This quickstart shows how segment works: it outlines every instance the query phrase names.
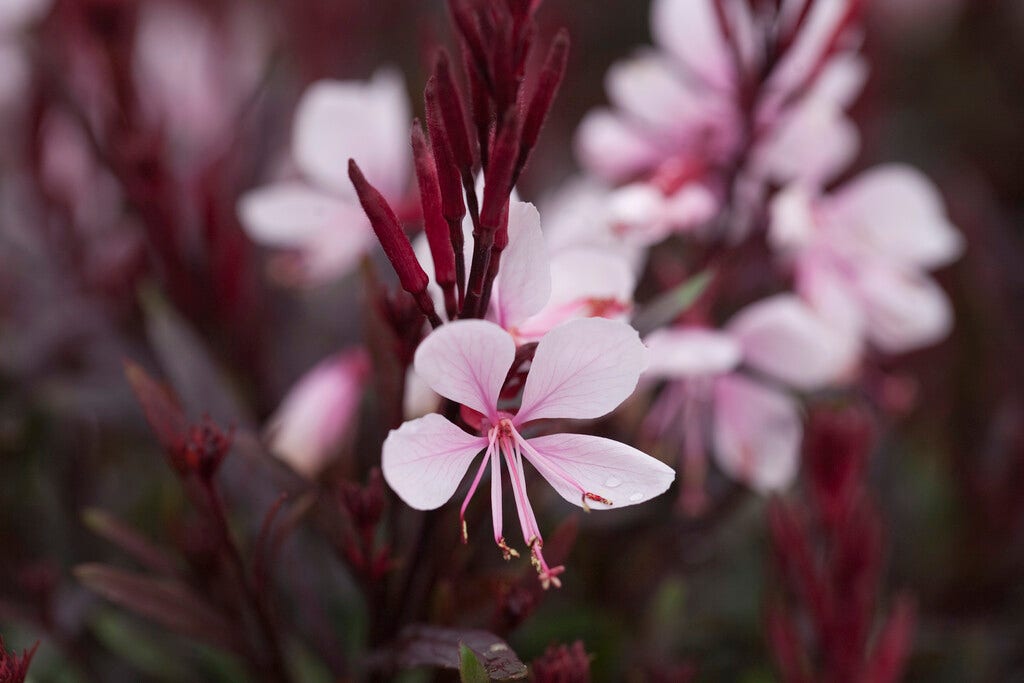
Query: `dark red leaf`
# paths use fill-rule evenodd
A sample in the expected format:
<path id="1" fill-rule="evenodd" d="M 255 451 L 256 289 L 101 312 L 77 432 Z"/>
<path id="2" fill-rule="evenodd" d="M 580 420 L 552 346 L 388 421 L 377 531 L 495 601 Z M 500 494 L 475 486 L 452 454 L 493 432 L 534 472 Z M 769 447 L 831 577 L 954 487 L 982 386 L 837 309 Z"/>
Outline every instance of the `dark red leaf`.
<path id="1" fill-rule="evenodd" d="M 213 607 L 186 585 L 177 580 L 153 578 L 99 564 L 85 564 L 74 568 L 74 575 L 84 586 L 108 600 L 138 615 L 153 621 L 175 632 L 230 651 L 236 650 L 237 646 L 230 623 Z"/>

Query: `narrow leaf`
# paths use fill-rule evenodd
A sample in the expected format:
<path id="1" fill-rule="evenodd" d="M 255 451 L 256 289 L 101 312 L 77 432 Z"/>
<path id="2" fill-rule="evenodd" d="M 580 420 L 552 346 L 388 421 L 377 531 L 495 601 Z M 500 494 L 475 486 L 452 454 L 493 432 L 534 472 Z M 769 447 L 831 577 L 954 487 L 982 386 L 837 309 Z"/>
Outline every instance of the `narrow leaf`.
<path id="1" fill-rule="evenodd" d="M 187 586 L 179 581 L 170 579 L 157 579 L 99 564 L 84 564 L 74 568 L 74 575 L 85 587 L 111 602 L 180 634 L 233 652 L 238 647 L 231 635 L 233 630 L 227 620 L 214 608 Z"/>
<path id="2" fill-rule="evenodd" d="M 669 324 L 685 312 L 700 298 L 714 278 L 714 273 L 710 271 L 703 271 L 680 285 L 652 301 L 636 314 L 633 321 L 633 325 L 643 337 L 659 328 Z"/>

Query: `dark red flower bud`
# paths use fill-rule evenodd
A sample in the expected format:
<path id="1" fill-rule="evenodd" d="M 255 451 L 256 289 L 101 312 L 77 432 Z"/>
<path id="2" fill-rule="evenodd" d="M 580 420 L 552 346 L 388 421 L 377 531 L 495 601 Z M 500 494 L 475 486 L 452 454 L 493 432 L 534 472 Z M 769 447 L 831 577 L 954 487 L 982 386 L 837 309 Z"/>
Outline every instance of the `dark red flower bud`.
<path id="1" fill-rule="evenodd" d="M 459 170 L 453 158 L 438 99 L 436 79 L 432 76 L 427 82 L 424 93 L 427 126 L 436 168 L 441 196 L 442 214 L 449 223 L 458 223 L 461 231 L 461 223 L 466 213 L 463 189 Z"/>
<path id="2" fill-rule="evenodd" d="M 8 651 L 2 636 L 0 636 L 0 683 L 24 683 L 32 660 L 39 645 L 38 641 L 30 650 L 24 651 L 20 657 L 13 651 Z"/>
<path id="3" fill-rule="evenodd" d="M 790 592 L 802 599 L 810 610 L 817 624 L 821 625 L 827 622 L 827 609 L 823 586 L 815 563 L 813 550 L 805 527 L 794 513 L 781 500 L 772 500 L 767 510 L 774 557 L 782 578 Z"/>
<path id="4" fill-rule="evenodd" d="M 466 123 L 465 112 L 462 98 L 451 72 L 449 54 L 443 48 L 439 50 L 434 72 L 436 85 L 437 99 L 453 159 L 463 175 L 472 177 L 474 158 L 471 139 Z"/>
<path id="5" fill-rule="evenodd" d="M 894 609 L 878 637 L 877 642 L 869 660 L 866 671 L 861 680 L 876 683 L 895 683 L 902 679 L 902 673 L 912 646 L 916 627 L 916 609 L 911 599 L 904 596 L 898 600 Z"/>
<path id="6" fill-rule="evenodd" d="M 870 415 L 860 408 L 850 408 L 839 410 L 822 408 L 812 413 L 807 429 L 804 448 L 806 476 L 814 502 L 823 521 L 832 528 L 842 524 L 862 492 L 864 474 L 873 440 L 874 428 Z"/>
<path id="7" fill-rule="evenodd" d="M 808 672 L 806 656 L 803 650 L 797 630 L 791 617 L 781 604 L 775 603 L 768 608 L 766 619 L 766 634 L 769 646 L 782 680 L 786 683 L 811 683 L 811 678 Z"/>
<path id="8" fill-rule="evenodd" d="M 530 154 L 538 139 L 545 120 L 564 76 L 567 64 L 570 44 L 568 31 L 563 28 L 559 32 L 552 44 L 540 74 L 525 117 L 520 147 L 520 155 L 517 162 L 516 177 L 527 163 Z"/>
<path id="9" fill-rule="evenodd" d="M 209 480 L 214 476 L 230 450 L 233 440 L 233 431 L 225 432 L 207 416 L 202 421 L 190 429 L 185 444 L 175 460 L 179 473 L 193 472 L 199 475 L 203 480 Z"/>
<path id="10" fill-rule="evenodd" d="M 520 117 L 513 109 L 508 114 L 503 122 L 500 132 L 495 142 L 493 155 L 488 164 L 481 216 L 482 227 L 493 234 L 500 228 L 502 215 L 505 210 L 513 188 L 515 170 L 519 155 L 519 145 L 522 129 Z"/>
<path id="11" fill-rule="evenodd" d="M 581 641 L 577 641 L 570 646 L 561 645 L 549 647 L 542 656 L 533 662 L 533 680 L 539 683 L 587 683 L 591 680 L 590 669 L 590 660 Z"/>
<path id="12" fill-rule="evenodd" d="M 375 527 L 381 519 L 384 508 L 385 499 L 382 474 L 380 468 L 375 468 L 370 472 L 367 484 L 363 486 L 355 482 L 344 481 L 340 484 L 339 493 L 340 504 L 355 526 L 360 528 Z"/>
<path id="13" fill-rule="evenodd" d="M 429 281 L 425 272 L 417 260 L 408 238 L 395 213 L 381 193 L 369 183 L 354 160 L 349 159 L 349 176 L 359 198 L 360 202 L 387 257 L 398 275 L 402 288 L 412 295 L 420 309 L 428 318 L 434 327 L 440 326 L 441 322 L 434 309 L 432 299 L 425 293 Z"/>
<path id="14" fill-rule="evenodd" d="M 457 28 L 462 42 L 466 49 L 470 68 L 485 77 L 487 71 L 488 59 L 481 27 L 472 0 L 449 0 L 448 4 L 450 13 L 454 23 Z"/>
<path id="15" fill-rule="evenodd" d="M 435 163 L 418 120 L 413 125 L 411 138 L 424 222 L 424 229 L 433 259 L 436 281 L 443 291 L 446 311 L 449 321 L 457 317 L 458 309 L 455 292 L 455 286 L 457 278 L 455 255 L 450 233 L 449 225 L 442 212 L 442 200 Z"/>

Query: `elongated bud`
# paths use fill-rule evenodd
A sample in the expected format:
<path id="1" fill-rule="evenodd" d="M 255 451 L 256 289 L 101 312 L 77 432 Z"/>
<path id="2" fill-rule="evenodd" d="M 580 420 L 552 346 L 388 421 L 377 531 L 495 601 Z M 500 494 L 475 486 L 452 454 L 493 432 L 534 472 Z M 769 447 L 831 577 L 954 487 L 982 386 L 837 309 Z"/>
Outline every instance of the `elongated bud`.
<path id="1" fill-rule="evenodd" d="M 449 239 L 454 253 L 458 304 L 461 308 L 466 280 L 464 248 L 464 239 L 462 225 L 466 212 L 465 198 L 460 173 L 452 157 L 437 98 L 436 79 L 432 76 L 427 83 L 424 94 L 428 131 L 431 141 L 441 198 L 441 210 L 449 229 Z"/>
<path id="2" fill-rule="evenodd" d="M 439 51 L 434 73 L 438 102 L 453 159 L 464 175 L 471 175 L 474 164 L 474 157 L 472 145 L 467 126 L 462 98 L 451 72 L 450 59 L 446 50 L 442 49 Z"/>
<path id="3" fill-rule="evenodd" d="M 494 146 L 493 155 L 488 166 L 481 217 L 482 226 L 487 230 L 496 231 L 500 225 L 500 219 L 513 189 L 514 175 L 517 161 L 519 157 L 519 145 L 521 129 L 521 123 L 516 111 L 512 110 L 506 118 Z"/>
<path id="4" fill-rule="evenodd" d="M 452 155 L 448 136 L 445 127 L 438 98 L 436 78 L 432 76 L 427 82 L 424 95 L 428 132 L 430 137 L 441 196 L 442 213 L 447 221 L 460 223 L 466 214 L 466 210 L 459 170 Z"/>
<path id="5" fill-rule="evenodd" d="M 570 43 L 569 34 L 565 29 L 561 29 L 552 44 L 540 74 L 531 100 L 525 116 L 520 147 L 520 154 L 517 164 L 516 176 L 520 173 L 527 162 L 530 154 L 538 139 L 542 128 L 563 79 L 567 65 Z"/>
<path id="6" fill-rule="evenodd" d="M 448 5 L 451 16 L 469 56 L 469 66 L 482 75 L 486 75 L 487 71 L 488 59 L 479 21 L 470 0 L 449 0 Z"/>
<path id="7" fill-rule="evenodd" d="M 426 291 L 429 279 L 416 258 L 410 242 L 393 210 L 378 190 L 369 183 L 354 160 L 349 159 L 349 177 L 355 188 L 361 204 L 386 255 L 398 275 L 402 288 L 413 296 L 420 309 L 428 318 L 433 326 L 438 327 L 441 322 Z"/>
<path id="8" fill-rule="evenodd" d="M 412 126 L 411 140 L 424 220 L 424 226 L 435 269 L 435 280 L 442 289 L 445 299 L 445 306 L 449 319 L 456 317 L 458 312 L 455 296 L 456 268 L 455 257 L 448 224 L 442 213 L 441 196 L 435 164 L 418 119 Z"/>

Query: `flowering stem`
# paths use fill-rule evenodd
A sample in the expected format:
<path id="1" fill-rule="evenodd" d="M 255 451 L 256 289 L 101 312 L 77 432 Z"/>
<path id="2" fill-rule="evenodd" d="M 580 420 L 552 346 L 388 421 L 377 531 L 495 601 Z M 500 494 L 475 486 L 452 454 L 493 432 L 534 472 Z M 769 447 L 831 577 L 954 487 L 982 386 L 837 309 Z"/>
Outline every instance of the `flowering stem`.
<path id="1" fill-rule="evenodd" d="M 288 683 L 291 679 L 284 660 L 280 638 L 267 605 L 253 584 L 246 570 L 244 560 L 231 532 L 223 499 L 213 478 L 202 478 L 202 485 L 207 497 L 211 514 L 221 538 L 221 544 L 244 592 L 261 633 L 269 656 L 267 680 L 282 683 Z M 255 663 L 259 669 L 263 669 L 264 663 Z"/>

